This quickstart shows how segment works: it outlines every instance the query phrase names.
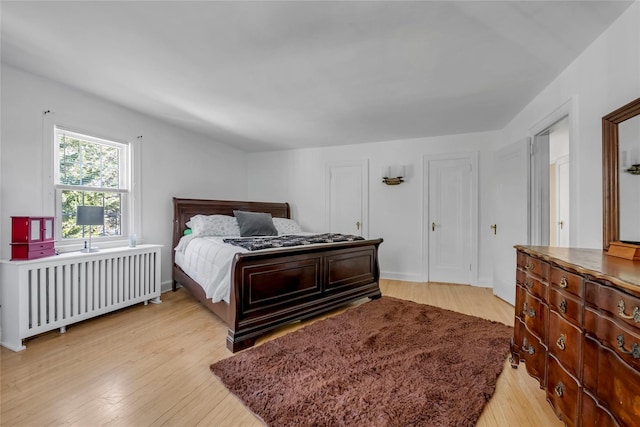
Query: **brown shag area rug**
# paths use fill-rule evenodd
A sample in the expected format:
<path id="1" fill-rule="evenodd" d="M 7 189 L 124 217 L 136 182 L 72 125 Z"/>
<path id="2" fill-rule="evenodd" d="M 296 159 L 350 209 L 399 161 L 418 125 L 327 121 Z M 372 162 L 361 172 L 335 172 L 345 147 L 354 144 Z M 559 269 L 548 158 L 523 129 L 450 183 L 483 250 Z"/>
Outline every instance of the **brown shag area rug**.
<path id="1" fill-rule="evenodd" d="M 212 372 L 255 414 L 271 426 L 473 426 L 493 393 L 509 349 L 509 342 L 513 329 L 509 326 L 435 307 L 389 297 L 383 297 L 347 310 L 343 313 L 320 321 L 211 365 Z"/>

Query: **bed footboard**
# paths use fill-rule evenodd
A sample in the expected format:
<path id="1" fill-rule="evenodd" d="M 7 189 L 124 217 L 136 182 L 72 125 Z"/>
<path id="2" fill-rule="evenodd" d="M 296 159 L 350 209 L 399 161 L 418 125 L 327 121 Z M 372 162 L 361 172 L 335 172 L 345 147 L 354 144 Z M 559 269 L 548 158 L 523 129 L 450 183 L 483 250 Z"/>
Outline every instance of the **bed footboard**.
<path id="1" fill-rule="evenodd" d="M 252 346 L 257 338 L 266 332 L 287 323 L 312 317 L 365 297 L 380 298 L 378 257 L 377 252 L 382 239 L 375 239 L 327 246 L 307 247 L 284 252 L 276 251 L 237 254 L 234 261 L 231 280 L 235 285 L 230 296 L 229 328 L 226 346 L 233 352 Z"/>

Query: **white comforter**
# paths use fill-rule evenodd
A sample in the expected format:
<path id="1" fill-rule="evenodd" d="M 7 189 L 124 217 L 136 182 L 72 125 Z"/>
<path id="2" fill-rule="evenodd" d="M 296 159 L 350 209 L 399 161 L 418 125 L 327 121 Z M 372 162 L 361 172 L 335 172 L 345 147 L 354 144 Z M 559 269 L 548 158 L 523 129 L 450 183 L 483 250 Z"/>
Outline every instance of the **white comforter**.
<path id="1" fill-rule="evenodd" d="M 230 299 L 230 286 L 231 266 L 235 253 L 248 251 L 244 248 L 224 243 L 223 239 L 227 237 L 208 236 L 200 237 L 189 235 L 182 237 L 176 249 L 175 261 L 178 266 L 203 288 L 207 298 L 211 298 L 213 302 L 225 301 L 228 303 Z"/>

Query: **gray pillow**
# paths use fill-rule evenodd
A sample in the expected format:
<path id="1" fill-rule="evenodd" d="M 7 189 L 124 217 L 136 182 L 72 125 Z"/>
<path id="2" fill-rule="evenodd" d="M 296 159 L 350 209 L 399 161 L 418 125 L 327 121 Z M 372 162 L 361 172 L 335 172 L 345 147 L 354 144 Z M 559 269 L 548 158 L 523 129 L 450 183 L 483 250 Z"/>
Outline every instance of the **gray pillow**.
<path id="1" fill-rule="evenodd" d="M 278 233 L 273 223 L 271 214 L 267 213 L 263 213 L 249 212 L 234 210 L 234 216 L 236 217 L 240 230 L 240 236 L 244 237 L 253 236 L 276 236 Z"/>

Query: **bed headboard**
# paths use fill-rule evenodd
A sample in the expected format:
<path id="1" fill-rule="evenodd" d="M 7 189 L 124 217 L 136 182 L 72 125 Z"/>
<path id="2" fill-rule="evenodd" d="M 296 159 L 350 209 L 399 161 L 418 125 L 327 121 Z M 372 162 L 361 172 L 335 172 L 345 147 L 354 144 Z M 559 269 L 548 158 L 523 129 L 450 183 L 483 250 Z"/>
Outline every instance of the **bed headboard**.
<path id="1" fill-rule="evenodd" d="M 288 203 L 257 202 L 195 199 L 186 199 L 173 197 L 174 212 L 173 227 L 173 245 L 172 249 L 176 247 L 186 228 L 186 222 L 193 216 L 198 214 L 207 215 L 212 215 L 217 214 L 233 216 L 233 211 L 238 210 L 254 212 L 263 212 L 270 213 L 273 217 L 290 218 L 290 207 Z"/>

